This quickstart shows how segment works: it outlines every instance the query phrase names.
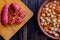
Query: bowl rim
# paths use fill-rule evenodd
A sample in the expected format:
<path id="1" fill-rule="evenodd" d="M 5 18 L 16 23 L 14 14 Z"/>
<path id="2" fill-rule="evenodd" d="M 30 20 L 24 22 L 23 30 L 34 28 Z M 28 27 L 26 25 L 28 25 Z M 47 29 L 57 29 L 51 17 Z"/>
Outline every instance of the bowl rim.
<path id="1" fill-rule="evenodd" d="M 47 3 L 52 0 L 45 0 L 45 2 L 40 6 L 37 16 L 37 20 L 39 27 L 45 35 L 53 39 L 60 39 L 60 38 L 57 38 L 50 35 L 43 29 L 40 23 L 40 14 L 42 9 L 45 5 Z"/>

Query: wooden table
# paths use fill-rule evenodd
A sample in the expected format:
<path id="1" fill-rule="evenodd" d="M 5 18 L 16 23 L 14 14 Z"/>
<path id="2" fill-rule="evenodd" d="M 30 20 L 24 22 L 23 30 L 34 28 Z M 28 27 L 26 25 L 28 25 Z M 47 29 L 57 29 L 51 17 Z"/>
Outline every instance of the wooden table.
<path id="1" fill-rule="evenodd" d="M 10 40 L 54 40 L 50 38 L 45 35 L 44 34 L 39 28 L 37 22 L 37 13 L 39 9 L 39 8 L 44 1 L 45 0 L 22 0 L 30 9 L 31 10 L 34 12 L 34 16 L 21 28 L 22 29 L 18 31 Z M 0 35 L 0 40 L 5 40 L 1 37 Z"/>

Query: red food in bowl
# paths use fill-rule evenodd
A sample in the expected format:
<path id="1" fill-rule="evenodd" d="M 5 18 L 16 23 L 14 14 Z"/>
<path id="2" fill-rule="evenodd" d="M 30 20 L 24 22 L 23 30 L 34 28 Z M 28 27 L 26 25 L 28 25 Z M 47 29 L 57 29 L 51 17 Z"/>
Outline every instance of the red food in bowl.
<path id="1" fill-rule="evenodd" d="M 60 39 L 60 33 L 58 33 L 58 32 L 60 32 L 60 31 L 57 32 L 56 28 L 60 29 L 59 25 L 60 25 L 60 17 L 59 16 L 60 14 L 59 10 L 60 10 L 60 3 L 59 2 L 60 2 L 60 0 L 47 0 L 42 5 L 39 10 L 38 15 L 37 15 L 38 17 L 37 16 L 38 24 L 39 24 L 39 27 L 42 30 L 45 35 L 47 35 L 49 37 L 54 39 Z M 51 30 L 54 30 L 53 32 L 56 32 L 56 34 L 52 34 Z M 53 28 L 52 25 L 54 25 L 55 24 L 55 26 L 54 27 L 56 26 L 56 28 Z M 57 21 L 54 20 L 57 19 Z M 51 4 L 52 6 L 49 5 Z M 57 3 L 56 2 L 57 1 Z M 55 4 L 57 4 L 55 5 Z M 47 6 L 49 6 L 47 7 Z M 47 8 L 45 9 L 45 8 Z M 53 12 L 55 12 L 53 13 Z M 54 19 L 54 18 L 56 18 Z M 43 19 L 41 20 L 41 19 Z M 46 21 L 46 20 L 48 20 Z M 47 23 L 49 23 L 47 24 Z M 50 29 L 52 29 L 50 30 Z M 53 3 L 54 3 L 54 4 Z M 44 9 L 44 10 L 43 10 Z M 46 11 L 47 10 L 47 11 Z M 51 12 L 52 12 L 52 13 Z M 42 15 L 43 14 L 43 15 Z M 56 16 L 56 17 L 55 17 Z M 57 22 L 57 23 L 56 22 Z M 54 23 L 54 24 L 53 24 Z M 56 24 L 55 24 L 56 23 Z M 54 29 L 55 29 L 55 30 Z M 58 33 L 58 34 L 57 33 Z M 59 35 L 58 35 L 59 34 Z"/>

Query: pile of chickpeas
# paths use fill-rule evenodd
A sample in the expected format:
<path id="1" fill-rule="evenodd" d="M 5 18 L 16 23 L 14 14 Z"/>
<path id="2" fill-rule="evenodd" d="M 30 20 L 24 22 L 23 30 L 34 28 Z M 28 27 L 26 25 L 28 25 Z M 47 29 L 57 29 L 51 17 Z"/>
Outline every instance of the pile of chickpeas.
<path id="1" fill-rule="evenodd" d="M 60 29 L 60 5 L 59 1 L 55 0 L 53 1 L 52 1 L 46 4 L 42 10 L 41 14 L 40 15 L 40 20 L 41 24 L 45 31 L 55 37 L 60 37 L 60 32 L 59 34 L 58 29 Z"/>

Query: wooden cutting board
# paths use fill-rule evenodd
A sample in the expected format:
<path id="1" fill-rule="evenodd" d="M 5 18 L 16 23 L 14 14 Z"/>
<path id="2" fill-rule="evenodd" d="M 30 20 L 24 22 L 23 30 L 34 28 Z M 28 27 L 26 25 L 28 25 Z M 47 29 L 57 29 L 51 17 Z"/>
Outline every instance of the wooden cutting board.
<path id="1" fill-rule="evenodd" d="M 9 25 L 11 26 L 7 25 L 5 28 L 3 25 L 2 26 L 0 21 L 0 34 L 5 40 L 9 40 L 19 29 L 21 29 L 22 26 L 33 16 L 33 13 L 23 4 L 25 3 L 23 3 L 19 0 L 0 0 L 0 13 L 1 11 L 1 10 L 3 6 L 3 5 L 7 4 L 16 3 L 23 9 L 27 12 L 26 16 L 23 18 L 23 22 L 22 23 L 18 25 L 14 24 L 15 25 Z"/>

